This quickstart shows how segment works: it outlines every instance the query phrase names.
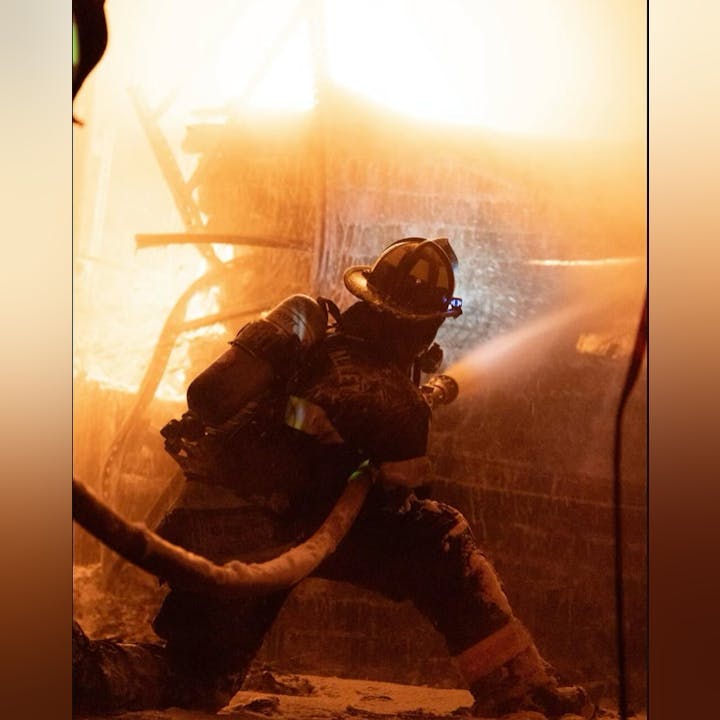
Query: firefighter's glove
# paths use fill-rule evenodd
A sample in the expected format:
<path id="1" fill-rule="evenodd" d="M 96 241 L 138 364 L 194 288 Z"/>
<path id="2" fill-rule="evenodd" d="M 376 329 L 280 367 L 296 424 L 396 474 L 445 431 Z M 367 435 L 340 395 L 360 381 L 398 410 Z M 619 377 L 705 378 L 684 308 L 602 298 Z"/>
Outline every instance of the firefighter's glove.
<path id="1" fill-rule="evenodd" d="M 198 416 L 189 411 L 184 413 L 180 420 L 174 419 L 169 421 L 160 431 L 165 440 L 166 449 L 176 453 L 180 451 L 183 445 L 183 440 L 189 440 L 194 441 L 199 439 L 203 436 L 205 428 Z"/>

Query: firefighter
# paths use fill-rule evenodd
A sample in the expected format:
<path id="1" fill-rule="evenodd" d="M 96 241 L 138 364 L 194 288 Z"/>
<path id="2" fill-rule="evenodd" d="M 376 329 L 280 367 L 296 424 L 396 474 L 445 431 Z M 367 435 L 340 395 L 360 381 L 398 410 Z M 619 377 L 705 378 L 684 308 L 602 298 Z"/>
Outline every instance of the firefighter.
<path id="1" fill-rule="evenodd" d="M 591 707 L 582 687 L 561 687 L 522 623 L 515 617 L 493 567 L 475 543 L 467 522 L 457 510 L 417 492 L 431 479 L 426 447 L 432 410 L 417 380 L 439 360 L 434 338 L 444 320 L 461 315 L 461 301 L 454 296 L 456 257 L 447 239 L 404 238 L 387 247 L 371 266 L 353 266 L 344 273 L 345 287 L 359 300 L 342 313 L 331 301 L 295 295 L 266 317 L 241 329 L 228 351 L 194 380 L 188 389 L 188 414 L 165 427 L 166 446 L 183 468 L 187 481 L 183 495 L 157 530 L 165 538 L 215 562 L 265 559 L 309 536 L 333 506 L 353 470 L 365 462 L 373 466 L 377 479 L 357 519 L 335 553 L 324 561 L 315 575 L 351 582 L 397 600 L 411 600 L 442 634 L 476 701 L 474 711 L 484 717 L 531 709 L 556 719 L 567 713 L 589 713 Z M 173 587 L 152 626 L 165 643 L 164 648 L 125 648 L 85 639 L 78 628 L 78 645 L 95 651 L 96 663 L 118 666 L 118 653 L 129 669 L 131 652 L 146 652 L 144 676 L 88 692 L 78 689 L 78 701 L 103 695 L 106 708 L 178 705 L 218 709 L 239 689 L 248 667 L 288 595 L 287 589 L 253 599 L 217 598 Z M 78 674 L 92 687 L 90 664 L 78 660 Z M 259 508 L 261 522 L 248 523 L 247 505 Z M 328 314 L 332 329 L 324 333 Z"/>

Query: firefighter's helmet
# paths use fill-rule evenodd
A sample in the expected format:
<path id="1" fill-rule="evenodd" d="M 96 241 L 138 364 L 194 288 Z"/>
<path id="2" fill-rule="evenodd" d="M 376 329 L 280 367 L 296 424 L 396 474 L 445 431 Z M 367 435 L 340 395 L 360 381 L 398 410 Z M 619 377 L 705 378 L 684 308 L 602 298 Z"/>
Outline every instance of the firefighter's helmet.
<path id="1" fill-rule="evenodd" d="M 383 251 L 372 266 L 352 266 L 345 271 L 344 280 L 347 289 L 355 296 L 386 312 L 403 319 L 420 320 L 435 318 L 458 317 L 461 313 L 461 299 L 453 296 L 455 283 L 453 270 L 457 265 L 457 258 L 446 238 L 430 240 L 424 238 L 410 237 L 394 242 Z"/>

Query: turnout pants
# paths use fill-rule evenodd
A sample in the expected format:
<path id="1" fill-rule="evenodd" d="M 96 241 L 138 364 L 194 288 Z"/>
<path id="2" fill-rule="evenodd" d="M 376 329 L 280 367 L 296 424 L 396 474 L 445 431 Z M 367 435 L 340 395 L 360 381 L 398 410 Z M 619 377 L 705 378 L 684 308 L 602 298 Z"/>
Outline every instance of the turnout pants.
<path id="1" fill-rule="evenodd" d="M 477 546 L 465 518 L 457 510 L 445 504 L 411 496 L 400 502 L 389 502 L 383 491 L 373 491 L 347 537 L 335 552 L 316 572 L 317 576 L 351 582 L 397 600 L 411 600 L 443 636 L 471 690 L 486 712 L 504 710 L 534 689 L 552 681 L 525 627 L 515 618 L 494 569 Z M 165 647 L 122 645 L 108 641 L 89 641 L 75 668 L 75 707 L 102 710 L 179 706 L 219 709 L 239 690 L 251 662 L 288 595 L 289 590 L 254 599 L 219 599 L 172 589 L 154 622 L 154 629 L 165 642 Z"/>

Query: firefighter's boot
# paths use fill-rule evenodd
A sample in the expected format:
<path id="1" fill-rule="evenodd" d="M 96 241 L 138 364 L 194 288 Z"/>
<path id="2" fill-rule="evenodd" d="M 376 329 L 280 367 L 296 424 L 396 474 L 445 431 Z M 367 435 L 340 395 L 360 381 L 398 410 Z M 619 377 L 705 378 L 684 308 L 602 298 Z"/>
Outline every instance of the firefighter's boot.
<path id="1" fill-rule="evenodd" d="M 571 713 L 590 719 L 595 711 L 584 689 L 576 686 L 562 687 L 549 665 L 541 657 L 529 632 L 514 614 L 492 564 L 468 539 L 465 552 L 465 580 L 472 587 L 477 616 L 472 644 L 463 643 L 460 652 L 454 652 L 460 669 L 476 701 L 473 712 L 480 717 L 500 717 L 504 714 L 526 710 L 539 712 L 552 720 Z M 469 612 L 465 619 L 473 617 Z"/>
<path id="2" fill-rule="evenodd" d="M 457 659 L 475 700 L 473 712 L 476 716 L 486 718 L 497 718 L 509 713 L 524 711 L 536 711 L 551 720 L 556 720 L 567 714 L 574 714 L 588 719 L 594 716 L 594 707 L 584 689 L 578 686 L 561 686 L 549 666 L 541 657 L 528 632 L 520 622 L 513 618 L 504 626 L 460 654 Z"/>

